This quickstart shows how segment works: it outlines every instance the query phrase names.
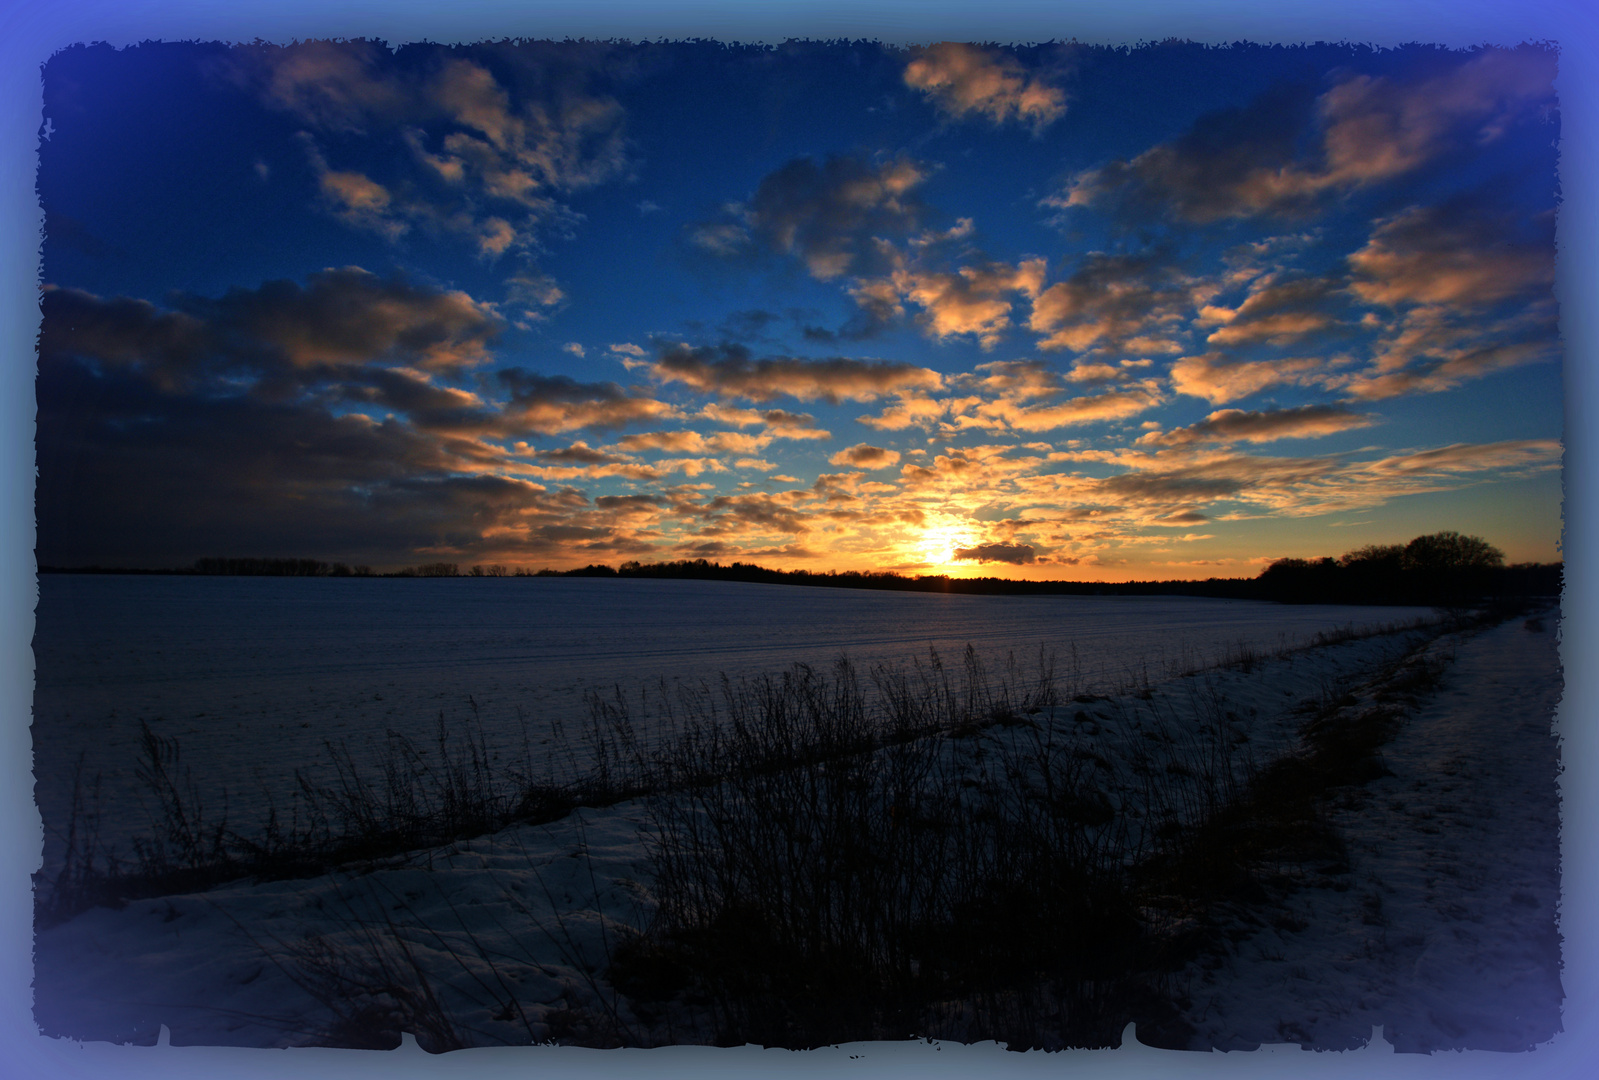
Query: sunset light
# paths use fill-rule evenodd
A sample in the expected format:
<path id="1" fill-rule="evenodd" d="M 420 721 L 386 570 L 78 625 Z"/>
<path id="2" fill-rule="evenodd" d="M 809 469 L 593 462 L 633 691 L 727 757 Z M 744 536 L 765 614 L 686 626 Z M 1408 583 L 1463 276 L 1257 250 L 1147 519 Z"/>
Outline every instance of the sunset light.
<path id="1" fill-rule="evenodd" d="M 49 61 L 39 188 L 47 215 L 39 387 L 39 558 L 47 565 L 189 566 L 200 557 L 310 557 L 388 569 L 433 560 L 531 570 L 702 559 L 820 572 L 889 570 L 1095 581 L 1253 576 L 1275 557 L 1316 557 L 1450 527 L 1489 539 L 1514 563 L 1558 557 L 1562 405 L 1554 293 L 1555 63 L 1551 49 L 1251 49 L 831 45 L 605 44 L 386 47 L 355 41 L 273 45 L 73 46 Z"/>
<path id="2" fill-rule="evenodd" d="M 970 549 L 974 543 L 970 530 L 964 526 L 945 525 L 923 530 L 915 553 L 934 570 L 943 571 L 959 565 L 960 558 L 956 553 L 963 549 Z"/>
<path id="3" fill-rule="evenodd" d="M 23 197 L 29 339 L 18 351 L 28 537 L 16 639 L 17 892 L 34 916 L 18 954 L 28 1039 L 64 1061 L 161 1062 L 218 1047 L 391 1049 L 407 1072 L 427 1055 L 491 1045 L 530 1076 L 578 1048 L 675 1048 L 708 1075 L 758 1073 L 784 1047 L 863 1076 L 1016 1074 L 1218 1060 L 1259 1046 L 1289 1076 L 1299 1051 L 1350 1051 L 1357 1068 L 1431 1053 L 1586 1064 L 1569 912 L 1599 910 L 1561 856 L 1594 848 L 1575 828 L 1586 707 L 1581 538 L 1583 439 L 1567 440 L 1564 374 L 1581 390 L 1584 289 L 1565 276 L 1567 358 L 1554 269 L 1572 275 L 1595 190 L 1556 146 L 1582 145 L 1582 53 L 1567 42 L 1478 47 L 1187 43 L 1162 27 L 1232 24 L 1145 7 L 1124 45 L 1080 43 L 1076 5 L 1038 6 L 1034 43 L 575 39 L 199 41 L 53 45 L 22 104 L 38 175 Z M 482 28 L 558 25 L 543 5 L 413 5 Z M 903 4 L 909 25 L 985 26 L 990 14 Z"/>

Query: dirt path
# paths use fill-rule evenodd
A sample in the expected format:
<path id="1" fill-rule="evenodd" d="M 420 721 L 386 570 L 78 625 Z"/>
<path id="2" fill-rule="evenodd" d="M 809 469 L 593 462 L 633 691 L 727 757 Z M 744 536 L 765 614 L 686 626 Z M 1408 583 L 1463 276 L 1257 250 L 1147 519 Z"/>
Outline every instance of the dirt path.
<path id="1" fill-rule="evenodd" d="M 1257 1043 L 1293 1042 L 1323 1050 L 1364 1044 L 1377 1024 L 1399 1052 L 1447 1049 L 1526 1050 L 1554 1036 L 1560 1025 L 1559 941 L 1555 918 L 1559 881 L 1558 751 L 1551 724 L 1562 686 L 1553 615 L 1539 621 L 1516 619 L 1465 638 L 1445 638 L 1433 646 L 1456 654 L 1435 693 L 1414 711 L 1382 755 L 1392 774 L 1344 793 L 1328 815 L 1348 844 L 1349 870 L 1332 885 L 1296 892 L 1269 926 L 1240 941 L 1228 956 L 1194 963 L 1177 980 L 1187 996 L 1194 1048 L 1245 1048 Z"/>

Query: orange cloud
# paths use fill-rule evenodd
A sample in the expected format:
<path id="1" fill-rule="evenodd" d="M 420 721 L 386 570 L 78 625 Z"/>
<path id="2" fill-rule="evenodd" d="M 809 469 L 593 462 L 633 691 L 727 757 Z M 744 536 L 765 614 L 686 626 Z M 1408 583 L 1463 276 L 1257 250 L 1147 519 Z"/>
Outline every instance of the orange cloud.
<path id="1" fill-rule="evenodd" d="M 944 42 L 921 49 L 907 65 L 903 76 L 906 84 L 930 97 L 941 111 L 958 120 L 974 113 L 1000 125 L 1013 120 L 1030 125 L 1036 132 L 1066 114 L 1066 97 L 1062 90 L 1029 73 L 1012 54 L 968 44 Z"/>
<path id="2" fill-rule="evenodd" d="M 1039 432 L 1073 425 L 1128 417 L 1155 407 L 1163 401 L 1156 382 L 1149 380 L 1135 388 L 1072 398 L 1057 404 L 1028 406 L 1007 398 L 980 404 L 973 414 L 955 415 L 951 418 L 957 426 L 993 427 L 996 421 L 1018 431 Z"/>
<path id="3" fill-rule="evenodd" d="M 1547 294 L 1554 280 L 1554 241 L 1550 222 L 1533 237 L 1518 243 L 1503 225 L 1452 207 L 1413 207 L 1379 222 L 1366 245 L 1347 258 L 1356 276 L 1350 288 L 1365 301 L 1391 307 L 1419 304 L 1488 305 L 1519 296 Z"/>
<path id="4" fill-rule="evenodd" d="M 902 430 L 915 426 L 929 427 L 949 411 L 950 403 L 949 399 L 941 400 L 925 395 L 910 394 L 900 396 L 894 403 L 886 407 L 876 416 L 864 415 L 857 418 L 858 422 L 878 430 Z"/>
<path id="5" fill-rule="evenodd" d="M 795 413 L 780 409 L 757 410 L 725 406 L 717 402 L 710 402 L 701 409 L 697 415 L 714 422 L 742 428 L 759 424 L 773 437 L 794 440 L 823 440 L 831 437 L 831 433 L 817 427 L 814 416 L 806 413 Z"/>
<path id="6" fill-rule="evenodd" d="M 1406 174 L 1452 150 L 1494 141 L 1512 124 L 1535 115 L 1553 103 L 1554 52 L 1550 49 L 1525 46 L 1515 49 L 1488 49 L 1441 75 L 1404 84 L 1382 76 L 1355 75 L 1344 80 L 1317 99 L 1314 120 L 1319 153 L 1298 156 L 1299 122 L 1290 112 L 1291 95 L 1271 91 L 1247 108 L 1204 116 L 1184 137 L 1155 147 L 1128 161 L 1118 161 L 1078 174 L 1063 195 L 1044 199 L 1045 205 L 1068 208 L 1122 197 L 1131 211 L 1157 208 L 1197 223 L 1266 212 L 1291 213 L 1303 210 L 1324 194 L 1362 187 Z"/>
<path id="7" fill-rule="evenodd" d="M 1202 442 L 1216 443 L 1241 441 L 1256 443 L 1288 438 L 1318 437 L 1350 429 L 1370 426 L 1375 419 L 1334 405 L 1308 405 L 1303 407 L 1254 412 L 1232 409 L 1211 412 L 1202 422 L 1165 432 L 1152 431 L 1137 440 L 1138 444 L 1176 446 Z"/>
<path id="8" fill-rule="evenodd" d="M 649 371 L 658 381 L 683 383 L 700 392 L 763 401 L 785 395 L 805 400 L 824 400 L 833 405 L 842 400 L 869 401 L 883 396 L 942 387 L 942 377 L 932 370 L 907 364 L 836 357 L 818 360 L 781 356 L 753 359 L 746 348 L 736 345 L 697 348 L 682 344 L 664 346 Z"/>
<path id="9" fill-rule="evenodd" d="M 1217 351 L 1197 356 L 1185 356 L 1173 363 L 1170 374 L 1173 387 L 1179 393 L 1202 398 L 1218 404 L 1246 397 L 1261 390 L 1280 385 L 1312 385 L 1324 381 L 1325 362 L 1309 358 L 1289 358 L 1254 361 L 1232 361 Z"/>
<path id="10" fill-rule="evenodd" d="M 891 275 L 892 295 L 908 300 L 922 308 L 921 322 L 928 335 L 938 340 L 972 334 L 985 349 L 997 345 L 1009 327 L 1013 302 L 1008 293 L 1035 298 L 1042 286 L 1047 260 L 1025 259 L 1013 267 L 999 262 L 963 266 L 952 272 L 928 271 L 901 266 Z M 857 289 L 857 298 L 876 299 L 872 282 Z"/>
<path id="11" fill-rule="evenodd" d="M 1337 323 L 1336 308 L 1343 296 L 1341 282 L 1328 278 L 1294 278 L 1282 280 L 1273 275 L 1266 275 L 1255 283 L 1248 296 L 1236 310 L 1210 305 L 1204 309 L 1205 320 L 1224 324 L 1205 339 L 1214 348 L 1235 347 L 1262 343 L 1284 345 L 1324 331 Z"/>
<path id="12" fill-rule="evenodd" d="M 1035 298 L 1029 322 L 1030 329 L 1043 336 L 1038 347 L 1049 350 L 1064 349 L 1081 352 L 1097 349 L 1131 348 L 1141 352 L 1165 353 L 1181 351 L 1169 336 L 1181 328 L 1182 316 L 1193 307 L 1192 285 L 1170 267 L 1146 256 L 1125 256 L 1090 253 L 1069 279 L 1050 286 Z"/>
<path id="13" fill-rule="evenodd" d="M 511 367 L 495 373 L 497 380 L 510 394 L 510 401 L 504 406 L 502 426 L 508 431 L 559 434 L 589 428 L 619 428 L 637 422 L 680 418 L 681 414 L 675 406 L 646 396 L 627 393 L 613 383 L 582 384 L 564 376 L 550 377 Z"/>
<path id="14" fill-rule="evenodd" d="M 870 468 L 880 468 L 891 467 L 900 460 L 900 454 L 896 451 L 861 443 L 839 451 L 829 458 L 830 463 L 836 465 L 847 465 Z"/>

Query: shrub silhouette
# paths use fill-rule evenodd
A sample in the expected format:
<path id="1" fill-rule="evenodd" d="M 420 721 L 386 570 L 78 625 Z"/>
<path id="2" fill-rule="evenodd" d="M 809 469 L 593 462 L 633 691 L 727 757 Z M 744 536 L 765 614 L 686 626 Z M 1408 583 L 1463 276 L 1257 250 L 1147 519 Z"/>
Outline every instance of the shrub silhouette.
<path id="1" fill-rule="evenodd" d="M 1370 545 L 1347 553 L 1335 560 L 1329 557 L 1314 561 L 1294 558 L 1278 559 L 1257 578 L 1265 598 L 1287 602 L 1406 603 L 1458 607 L 1515 584 L 1504 574 L 1504 554 L 1481 538 L 1450 530 L 1417 537 L 1404 545 Z"/>

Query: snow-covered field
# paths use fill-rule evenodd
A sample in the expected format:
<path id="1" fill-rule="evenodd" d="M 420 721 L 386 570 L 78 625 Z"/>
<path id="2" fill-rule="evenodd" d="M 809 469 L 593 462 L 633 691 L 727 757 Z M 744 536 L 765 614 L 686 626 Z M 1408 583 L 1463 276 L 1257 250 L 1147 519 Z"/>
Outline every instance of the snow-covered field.
<path id="1" fill-rule="evenodd" d="M 826 665 L 845 652 L 863 667 L 877 660 L 899 662 L 934 648 L 953 658 L 970 643 L 994 664 L 1009 650 L 1026 661 L 1046 647 L 1065 665 L 1075 655 L 1086 683 L 1102 687 L 1214 660 L 1241 645 L 1262 652 L 1309 640 L 1319 631 L 1413 620 L 1430 609 L 1286 605 L 1183 597 L 964 596 L 696 581 L 576 579 L 303 579 L 51 574 L 39 579 L 33 736 L 37 802 L 46 827 L 46 872 L 57 867 L 79 755 L 85 780 L 103 779 L 101 840 L 128 855 L 128 838 L 150 828 L 150 799 L 136 778 L 141 720 L 157 734 L 177 741 L 210 817 L 226 802 L 231 826 L 247 831 L 262 819 L 268 792 L 284 806 L 301 768 L 322 784 L 331 781 L 326 743 L 345 744 L 356 761 L 371 765 L 390 729 L 427 746 L 441 715 L 452 725 L 478 720 L 490 750 L 521 765 L 525 734 L 537 769 L 555 775 L 571 770 L 584 749 L 569 738 L 587 718 L 586 693 L 619 686 L 629 695 L 663 677 L 685 683 L 782 670 L 797 661 Z"/>
<path id="2" fill-rule="evenodd" d="M 307 881 L 239 882 L 206 892 L 94 909 L 37 934 L 37 1018 L 45 1032 L 87 1040 L 152 1042 L 164 1023 L 174 1044 L 249 1045 L 357 1044 L 372 1036 L 395 997 L 365 997 L 358 988 L 385 985 L 436 1001 L 464 1042 L 484 1044 L 603 1039 L 606 1032 L 642 1042 L 694 1041 L 699 1032 L 652 1029 L 604 980 L 609 950 L 648 921 L 654 902 L 649 861 L 639 835 L 650 825 L 646 806 L 632 802 L 406 856 L 386 865 Z M 1382 752 L 1393 775 L 1374 782 L 1334 812 L 1352 852 L 1351 888 L 1307 886 L 1289 898 L 1294 929 L 1267 928 L 1246 936 L 1227 954 L 1207 957 L 1179 976 L 1196 1047 L 1281 1042 L 1347 1047 L 1381 1023 L 1402 1050 L 1468 1045 L 1519 1048 L 1550 1037 L 1559 1021 L 1554 915 L 1558 880 L 1554 748 L 1548 731 L 1561 686 L 1552 617 L 1539 633 L 1518 619 L 1460 640 L 1442 639 L 1430 647 L 1454 655 L 1441 687 Z M 1293 746 L 1308 703 L 1324 702 L 1417 644 L 1420 634 L 1365 639 L 1160 683 L 1148 694 L 1064 706 L 1043 717 L 1107 758 L 1123 757 L 1161 729 L 1222 741 L 1261 764 Z M 981 735 L 998 749 L 1028 729 L 992 728 Z"/>

